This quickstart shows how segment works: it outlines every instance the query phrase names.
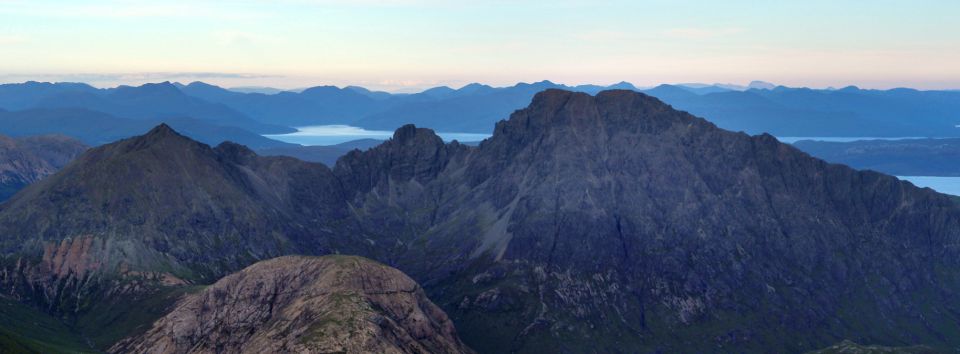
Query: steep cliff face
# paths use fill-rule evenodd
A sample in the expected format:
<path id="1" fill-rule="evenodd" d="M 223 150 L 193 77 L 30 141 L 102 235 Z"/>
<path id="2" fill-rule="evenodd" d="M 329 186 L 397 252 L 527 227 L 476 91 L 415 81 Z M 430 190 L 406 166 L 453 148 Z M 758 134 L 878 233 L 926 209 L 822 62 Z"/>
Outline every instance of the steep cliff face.
<path id="1" fill-rule="evenodd" d="M 88 148 L 83 143 L 70 138 L 59 136 L 39 136 L 20 138 L 11 138 L 0 135 L 0 202 L 4 201 L 24 187 L 54 173 Z"/>
<path id="2" fill-rule="evenodd" d="M 74 264 L 49 269 L 98 269 L 94 274 L 133 272 L 158 277 L 166 273 L 188 282 L 206 283 L 258 260 L 282 254 L 359 254 L 395 266 L 421 282 L 435 301 L 452 317 L 467 344 L 483 352 L 740 351 L 801 351 L 825 347 L 844 339 L 895 346 L 923 343 L 945 349 L 960 346 L 960 310 L 955 300 L 960 290 L 960 209 L 952 199 L 881 174 L 824 163 L 772 138 L 725 131 L 646 95 L 627 91 L 606 91 L 594 96 L 551 89 L 536 96 L 531 105 L 497 124 L 494 135 L 477 147 L 443 143 L 432 131 L 405 126 L 390 141 L 370 150 L 350 152 L 332 168 L 283 158 L 262 158 L 233 143 L 214 148 L 192 142 L 161 126 L 147 135 L 92 150 L 65 170 L 34 185 L 0 208 L 0 244 L 17 269 L 35 269 L 46 249 L 56 249 L 50 264 Z M 75 246 L 61 247 L 63 240 L 90 236 L 92 241 Z M 25 279 L 7 271 L 3 281 Z M 93 258 L 68 256 L 76 250 Z"/>
<path id="3" fill-rule="evenodd" d="M 758 350 L 776 348 L 791 351 L 822 347 L 846 337 L 884 344 L 956 343 L 960 320 L 952 300 L 960 286 L 956 255 L 960 238 L 960 213 L 955 202 L 946 197 L 874 172 L 862 172 L 817 160 L 769 136 L 752 136 L 724 131 L 703 120 L 675 110 L 651 97 L 626 91 L 601 92 L 597 97 L 561 91 L 539 93 L 530 106 L 498 124 L 493 137 L 466 153 L 442 160 L 443 172 L 426 178 L 394 179 L 367 189 L 358 188 L 351 205 L 363 215 L 391 216 L 376 225 L 405 225 L 385 231 L 380 239 L 400 236 L 398 255 L 387 259 L 424 280 L 436 299 L 452 315 L 469 343 L 484 351 L 605 351 L 623 347 L 656 350 L 722 351 L 731 348 Z M 380 157 L 379 148 L 341 158 L 338 167 Z M 926 315 L 919 315 L 918 308 L 939 308 Z"/>
<path id="4" fill-rule="evenodd" d="M 400 271 L 363 258 L 346 256 L 307 257 L 287 256 L 257 263 L 235 274 L 225 277 L 201 292 L 187 297 L 180 302 L 173 311 L 156 322 L 145 334 L 125 340 L 112 347 L 110 352 L 191 353 L 260 353 L 265 351 L 299 353 L 465 353 L 471 352 L 459 339 L 452 323 L 442 310 L 429 301 L 420 287 Z"/>

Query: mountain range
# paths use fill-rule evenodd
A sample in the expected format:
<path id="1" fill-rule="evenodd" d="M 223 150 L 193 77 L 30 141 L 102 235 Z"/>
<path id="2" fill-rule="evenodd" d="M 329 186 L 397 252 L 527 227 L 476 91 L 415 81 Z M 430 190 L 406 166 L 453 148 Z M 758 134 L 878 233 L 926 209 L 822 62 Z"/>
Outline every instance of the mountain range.
<path id="1" fill-rule="evenodd" d="M 115 345 L 149 345 L 176 320 L 207 316 L 188 310 L 199 304 L 221 304 L 244 275 L 229 275 L 259 261 L 288 254 L 350 254 L 370 258 L 408 273 L 452 320 L 465 345 L 480 352 L 802 352 L 844 341 L 896 346 L 922 344 L 946 350 L 960 346 L 960 311 L 953 300 L 960 291 L 960 207 L 956 200 L 879 173 L 826 163 L 766 134 L 753 136 L 727 131 L 643 93 L 620 89 L 590 94 L 552 89 L 535 94 L 530 104 L 494 126 L 493 136 L 476 146 L 444 142 L 431 130 L 405 124 L 386 142 L 366 150 L 352 150 L 330 167 L 286 157 L 263 157 L 236 143 L 206 146 L 162 124 L 144 135 L 90 149 L 61 171 L 30 186 L 0 206 L 0 249 L 4 255 L 0 279 L 5 295 L 59 317 L 102 349 Z M 133 304 L 158 303 L 176 293 L 192 293 L 175 305 L 136 306 L 139 320 L 117 329 L 117 318 Z M 213 284 L 197 293 L 193 285 Z"/>
<path id="2" fill-rule="evenodd" d="M 933 176 L 960 177 L 960 139 L 950 138 L 941 139 L 866 140 L 849 142 L 833 142 L 806 140 L 795 142 L 794 146 L 810 154 L 831 162 L 845 164 L 858 169 L 868 169 L 899 176 Z"/>
<path id="3" fill-rule="evenodd" d="M 238 127 L 217 125 L 200 119 L 187 118 L 141 119 L 128 119 L 97 111 L 80 108 L 40 109 L 0 112 L 0 133 L 16 137 L 24 137 L 37 135 L 54 134 L 69 136 L 92 146 L 101 145 L 140 134 L 159 124 L 164 123 L 177 128 L 194 139 L 214 145 L 226 141 L 241 143 L 254 148 L 296 147 L 297 145 L 274 140 Z"/>
<path id="4" fill-rule="evenodd" d="M 214 127 L 230 127 L 254 134 L 291 132 L 296 127 L 315 125 L 346 124 L 374 130 L 391 130 L 410 123 L 443 132 L 488 133 L 496 122 L 528 104 L 536 93 L 548 89 L 560 89 L 595 94 L 601 90 L 620 89 L 639 91 L 658 98 L 678 109 L 709 118 L 721 128 L 753 134 L 768 133 L 776 136 L 797 137 L 843 136 L 848 137 L 957 137 L 960 123 L 953 113 L 960 109 L 960 91 L 921 91 L 909 89 L 865 90 L 851 86 L 839 89 L 790 88 L 757 81 L 748 86 L 693 84 L 664 85 L 643 89 L 626 82 L 609 85 L 587 85 L 569 86 L 546 81 L 504 87 L 496 87 L 475 83 L 457 89 L 441 86 L 413 94 L 394 94 L 357 87 L 318 86 L 295 91 L 269 90 L 231 90 L 200 82 L 184 84 L 166 82 L 135 87 L 124 86 L 108 89 L 97 89 L 85 84 L 32 82 L 0 85 L 0 109 L 40 114 L 50 109 L 85 109 L 129 120 L 147 120 L 154 123 L 176 119 L 188 119 Z M 201 138 L 182 128 L 189 136 L 217 144 L 231 138 L 208 133 Z M 115 140 L 117 135 L 106 135 L 92 139 L 101 143 Z M 65 129 L 61 133 L 74 136 Z"/>

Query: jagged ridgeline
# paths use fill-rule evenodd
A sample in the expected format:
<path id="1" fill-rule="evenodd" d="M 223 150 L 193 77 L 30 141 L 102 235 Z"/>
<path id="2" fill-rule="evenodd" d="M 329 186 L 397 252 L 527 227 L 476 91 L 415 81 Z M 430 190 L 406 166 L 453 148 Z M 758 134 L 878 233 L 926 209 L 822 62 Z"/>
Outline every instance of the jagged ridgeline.
<path id="1" fill-rule="evenodd" d="M 453 320 L 464 343 L 480 352 L 605 352 L 628 351 L 703 352 L 758 351 L 797 352 L 823 348 L 848 338 L 859 343 L 898 346 L 921 344 L 944 349 L 960 347 L 960 207 L 951 198 L 878 173 L 827 164 L 766 135 L 756 136 L 730 132 L 638 92 L 608 90 L 595 96 L 552 89 L 537 95 L 529 106 L 497 124 L 493 136 L 476 147 L 444 142 L 430 130 L 404 126 L 384 145 L 342 156 L 333 169 L 289 158 L 259 157 L 244 147 L 228 143 L 214 148 L 192 141 L 161 125 L 146 135 L 93 149 L 59 173 L 28 188 L 0 207 L 0 244 L 6 256 L 3 288 L 20 299 L 78 319 L 97 302 L 123 291 L 149 293 L 190 284 L 208 284 L 259 260 L 286 254 L 359 254 L 398 268 L 423 284 L 428 294 Z"/>

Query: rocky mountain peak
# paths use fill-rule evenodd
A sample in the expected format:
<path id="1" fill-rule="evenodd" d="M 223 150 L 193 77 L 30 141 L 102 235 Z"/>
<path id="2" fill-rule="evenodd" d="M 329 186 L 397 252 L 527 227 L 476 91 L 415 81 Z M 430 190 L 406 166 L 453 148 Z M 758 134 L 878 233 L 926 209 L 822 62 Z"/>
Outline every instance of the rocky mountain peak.
<path id="1" fill-rule="evenodd" d="M 174 153 L 173 149 L 178 149 L 178 146 L 194 146 L 203 145 L 179 133 L 165 123 L 161 123 L 143 135 L 127 139 L 116 146 L 124 148 L 123 151 L 130 151 L 151 148 L 171 149 L 170 153 Z"/>
<path id="2" fill-rule="evenodd" d="M 407 124 L 397 129 L 393 134 L 392 141 L 394 144 L 407 145 L 415 145 L 425 143 L 429 145 L 443 144 L 442 140 L 432 129 L 422 128 L 418 128 L 412 124 Z"/>
<path id="3" fill-rule="evenodd" d="M 132 98 L 136 98 L 144 96 L 181 96 L 182 92 L 172 83 L 166 80 L 166 82 L 156 83 L 150 83 L 135 87 L 131 86 L 121 86 L 114 89 L 112 93 L 115 97 Z"/>
<path id="4" fill-rule="evenodd" d="M 300 353 L 327 353 L 334 352 L 357 353 L 467 353 L 472 352 L 459 339 L 452 323 L 445 313 L 428 299 L 418 284 L 398 270 L 360 257 L 340 256 L 313 257 L 287 256 L 257 263 L 239 272 L 224 278 L 204 290 L 181 301 L 174 310 L 159 320 L 143 335 L 126 340 L 113 347 L 110 352 L 226 352 L 245 353 L 271 348 Z"/>
<path id="5" fill-rule="evenodd" d="M 615 130 L 626 129 L 633 131 L 643 125 L 650 126 L 653 115 L 661 115 L 659 125 L 680 122 L 672 115 L 665 115 L 661 113 L 675 113 L 670 106 L 653 97 L 638 92 L 626 90 L 614 90 L 602 91 L 594 97 L 588 94 L 557 89 L 549 89 L 537 94 L 527 108 L 515 112 L 509 120 L 500 122 L 497 126 L 494 135 L 505 135 L 520 139 L 531 138 L 540 138 L 549 131 L 561 130 L 579 134 L 600 130 Z M 680 119 L 688 123 L 690 119 Z"/>
<path id="6" fill-rule="evenodd" d="M 161 136 L 180 135 L 174 129 L 165 123 L 161 123 L 143 135 L 146 137 L 157 136 Z"/>

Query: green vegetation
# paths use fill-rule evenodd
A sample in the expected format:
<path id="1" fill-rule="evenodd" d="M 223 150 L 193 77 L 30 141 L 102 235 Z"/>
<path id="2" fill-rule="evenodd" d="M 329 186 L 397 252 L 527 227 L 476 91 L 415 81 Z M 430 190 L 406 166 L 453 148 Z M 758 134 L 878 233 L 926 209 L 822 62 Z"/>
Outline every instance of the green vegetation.
<path id="1" fill-rule="evenodd" d="M 141 333 L 147 330 L 154 321 L 166 314 L 173 304 L 183 295 L 197 292 L 203 289 L 203 285 L 182 287 L 162 288 L 150 295 L 131 298 L 111 299 L 96 303 L 90 310 L 85 312 L 74 321 L 74 326 L 79 332 L 84 333 L 95 347 L 104 349 L 125 337 Z"/>
<path id="2" fill-rule="evenodd" d="M 77 333 L 57 319 L 53 317 L 8 298 L 0 297 L 0 340 L 0 352 L 7 353 L 94 353 L 99 352 L 87 345 L 81 335 Z"/>

